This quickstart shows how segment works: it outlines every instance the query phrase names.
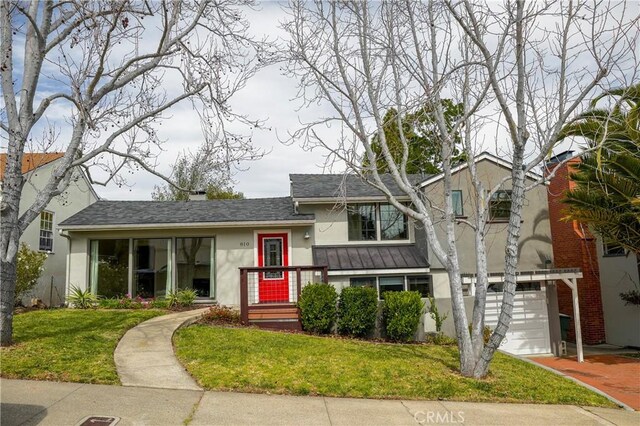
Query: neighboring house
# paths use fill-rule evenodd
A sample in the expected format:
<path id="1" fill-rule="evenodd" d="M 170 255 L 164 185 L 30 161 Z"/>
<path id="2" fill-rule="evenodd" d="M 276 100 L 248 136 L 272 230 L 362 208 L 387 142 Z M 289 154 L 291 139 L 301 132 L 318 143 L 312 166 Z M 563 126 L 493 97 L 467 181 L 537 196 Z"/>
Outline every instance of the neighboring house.
<path id="1" fill-rule="evenodd" d="M 640 288 L 640 266 L 636 256 L 619 247 L 605 245 L 599 237 L 591 233 L 587 225 L 574 221 L 562 221 L 565 216 L 562 200 L 564 193 L 575 185 L 570 179 L 571 168 L 580 162 L 579 158 L 574 158 L 560 166 L 550 181 L 549 192 L 549 203 L 552 226 L 553 246 L 555 266 L 581 268 L 584 277 L 578 282 L 580 289 L 580 303 L 581 330 L 584 342 L 588 344 L 608 343 L 614 345 L 640 347 L 640 306 L 626 304 L 620 297 L 620 293 Z M 574 316 L 571 294 L 559 287 L 558 291 L 559 311 L 565 315 Z M 574 152 L 566 151 L 552 158 L 547 165 L 548 170 L 554 170 L 558 163 L 572 156 Z M 575 341 L 575 329 L 572 324 L 569 329 L 568 340 Z"/>
<path id="2" fill-rule="evenodd" d="M 308 282 L 328 281 L 339 290 L 348 286 L 374 286 L 382 299 L 385 291 L 415 290 L 435 297 L 443 313 L 451 310 L 449 282 L 443 267 L 430 258 L 423 230 L 388 203 L 381 193 L 355 176 L 292 174 L 290 197 L 258 199 L 169 202 L 145 201 L 99 201 L 66 220 L 61 226 L 71 237 L 69 283 L 90 289 L 100 295 L 111 297 L 128 293 L 145 297 L 161 297 L 176 289 L 196 288 L 202 300 L 240 306 L 245 320 L 265 326 L 285 328 L 300 327 L 295 306 L 301 288 Z M 505 341 L 505 349 L 517 353 L 549 353 L 559 337 L 557 308 L 547 306 L 555 301 L 555 284 L 548 268 L 552 254 L 545 185 L 539 185 L 528 192 L 523 218 L 520 248 L 520 275 L 512 330 Z M 491 293 L 488 298 L 487 323 L 495 326 L 501 298 L 501 273 L 503 269 L 506 232 L 506 213 L 509 209 L 509 186 L 492 201 L 492 219 L 488 225 L 489 267 L 492 274 Z M 472 221 L 474 197 L 466 166 L 460 166 L 454 172 L 457 208 L 460 216 Z M 478 171 L 488 189 L 510 174 L 508 164 L 488 154 L 476 157 Z M 461 266 L 465 272 L 475 271 L 473 233 L 460 223 L 459 234 Z M 436 200 L 441 192 L 441 176 L 410 177 Z M 473 304 L 473 275 L 466 275 L 466 301 L 469 315 Z M 402 201 L 409 202 L 387 175 L 390 190 Z M 434 330 L 432 321 L 426 314 L 422 333 Z M 444 329 L 449 334 L 453 334 L 452 320 L 448 318 Z M 530 174 L 528 184 L 534 184 L 538 176 Z"/>
<path id="3" fill-rule="evenodd" d="M 64 220 L 98 200 L 97 196 L 85 175 L 79 172 L 62 195 L 54 197 L 39 217 L 34 220 L 27 228 L 20 239 L 21 243 L 25 243 L 33 250 L 37 250 L 48 253 L 48 257 L 44 265 L 44 271 L 32 296 L 40 299 L 47 305 L 59 305 L 65 302 L 65 283 L 68 247 L 68 240 L 58 233 L 57 225 Z M 25 153 L 22 162 L 22 172 L 25 178 L 20 207 L 21 213 L 31 206 L 41 188 L 45 186 L 58 161 L 65 153 L 55 152 L 51 153 Z M 7 156 L 4 152 L 0 157 L 0 182 L 4 178 Z"/>

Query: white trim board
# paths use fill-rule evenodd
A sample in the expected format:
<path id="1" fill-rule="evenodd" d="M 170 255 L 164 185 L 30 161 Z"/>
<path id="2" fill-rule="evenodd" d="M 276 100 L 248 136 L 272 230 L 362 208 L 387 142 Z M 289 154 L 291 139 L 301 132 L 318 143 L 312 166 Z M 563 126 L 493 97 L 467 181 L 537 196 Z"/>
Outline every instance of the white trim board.
<path id="1" fill-rule="evenodd" d="M 429 273 L 431 269 L 427 268 L 404 268 L 402 269 L 379 269 L 357 270 L 347 270 L 333 271 L 329 270 L 328 273 L 329 276 L 356 276 L 379 275 L 387 275 L 410 274 Z"/>

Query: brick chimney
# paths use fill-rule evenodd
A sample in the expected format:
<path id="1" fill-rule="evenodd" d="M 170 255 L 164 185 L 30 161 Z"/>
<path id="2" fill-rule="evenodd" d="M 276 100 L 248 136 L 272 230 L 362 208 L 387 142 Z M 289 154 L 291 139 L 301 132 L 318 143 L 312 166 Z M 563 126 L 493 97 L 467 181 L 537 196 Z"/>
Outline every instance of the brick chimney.
<path id="1" fill-rule="evenodd" d="M 578 280 L 578 289 L 583 343 L 588 344 L 597 344 L 605 342 L 604 320 L 600 284 L 598 257 L 595 238 L 586 225 L 576 221 L 561 221 L 566 215 L 563 211 L 565 206 L 561 201 L 566 191 L 574 187 L 575 183 L 569 180 L 569 175 L 573 167 L 581 162 L 579 158 L 572 159 L 563 164 L 558 165 L 572 155 L 573 151 L 566 151 L 552 158 L 546 165 L 545 170 L 547 175 L 556 169 L 555 174 L 549 181 L 548 194 L 548 202 L 554 261 L 556 268 L 580 268 L 583 274 L 583 278 Z M 572 296 L 570 288 L 560 280 L 557 287 L 559 309 L 560 313 L 573 316 Z M 571 323 L 568 335 L 568 340 L 575 342 L 575 333 L 573 320 Z"/>

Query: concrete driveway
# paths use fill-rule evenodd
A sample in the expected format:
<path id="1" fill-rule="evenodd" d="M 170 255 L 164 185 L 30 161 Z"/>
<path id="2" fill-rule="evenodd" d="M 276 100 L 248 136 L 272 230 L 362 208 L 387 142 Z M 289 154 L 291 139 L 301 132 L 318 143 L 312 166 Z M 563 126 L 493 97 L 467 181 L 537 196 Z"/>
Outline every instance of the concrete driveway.
<path id="1" fill-rule="evenodd" d="M 578 363 L 575 357 L 545 357 L 529 358 L 534 362 L 553 369 L 596 388 L 636 410 L 640 410 L 640 358 L 633 358 L 620 355 L 609 355 L 602 354 L 585 356 L 585 363 Z"/>

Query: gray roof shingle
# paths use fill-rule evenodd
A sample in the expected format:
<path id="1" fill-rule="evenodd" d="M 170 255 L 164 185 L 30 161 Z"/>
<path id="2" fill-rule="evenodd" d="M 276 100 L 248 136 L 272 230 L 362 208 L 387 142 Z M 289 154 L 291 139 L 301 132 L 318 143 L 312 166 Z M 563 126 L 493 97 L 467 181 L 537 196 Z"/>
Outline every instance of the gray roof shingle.
<path id="1" fill-rule="evenodd" d="M 291 188 L 291 193 L 294 199 L 330 198 L 331 199 L 340 198 L 346 195 L 347 198 L 375 197 L 383 196 L 382 192 L 362 180 L 359 176 L 351 174 L 290 174 Z M 395 183 L 392 176 L 388 174 L 383 174 L 381 178 L 383 182 L 390 190 L 393 195 L 400 196 L 405 195 Z M 416 185 L 429 177 L 429 175 L 409 175 L 409 179 Z"/>
<path id="2" fill-rule="evenodd" d="M 84 209 L 60 223 L 60 227 L 84 225 L 95 226 L 150 224 L 220 223 L 229 222 L 245 222 L 314 220 L 314 214 L 295 214 L 292 199 L 288 197 L 276 198 L 217 200 L 179 201 L 112 201 L 100 200 Z"/>
<path id="3" fill-rule="evenodd" d="M 389 269 L 429 268 L 429 264 L 423 253 L 414 245 L 406 245 L 380 245 L 358 246 L 314 246 L 312 250 L 313 252 L 313 264 L 319 266 L 328 266 L 329 270 L 354 270 Z"/>

